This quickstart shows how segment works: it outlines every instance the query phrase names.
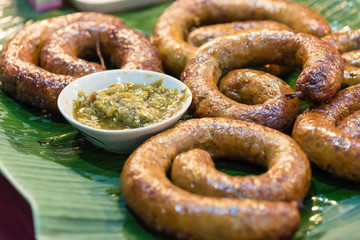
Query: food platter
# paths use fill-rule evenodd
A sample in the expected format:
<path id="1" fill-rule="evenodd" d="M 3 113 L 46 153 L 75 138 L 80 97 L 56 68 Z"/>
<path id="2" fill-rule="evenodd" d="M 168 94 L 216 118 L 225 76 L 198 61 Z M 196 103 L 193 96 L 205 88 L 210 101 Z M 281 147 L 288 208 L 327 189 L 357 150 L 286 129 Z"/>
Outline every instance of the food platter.
<path id="1" fill-rule="evenodd" d="M 17 103 L 1 91 L 0 96 L 0 171 L 30 203 L 33 214 L 36 235 L 39 239 L 167 239 L 164 236 L 157 234 L 145 227 L 129 210 L 122 199 L 119 178 L 122 167 L 128 156 L 108 153 L 94 147 L 63 119 L 52 115 L 40 112 Z M 360 209 L 360 188 L 358 184 L 336 179 L 314 167 L 312 185 L 301 210 L 302 224 L 294 239 L 357 239 L 360 234 L 359 226 L 360 220 L 358 216 Z M 341 31 L 350 28 L 360 28 L 360 4 L 354 0 L 341 1 L 333 0 L 297 0 L 299 2 L 309 6 L 319 12 L 329 20 L 334 31 Z M 3 34 L 0 40 L 1 45 L 8 41 L 9 37 L 24 26 L 27 22 L 77 11 L 71 6 L 66 4 L 60 9 L 42 13 L 35 13 L 22 1 L 9 1 L 5 6 L 1 21 Z M 136 28 L 150 35 L 158 17 L 169 4 L 162 4 L 114 14 L 123 18 L 129 27 Z M 256 174 L 262 172 L 258 167 L 219 161 L 217 168 L 232 175 Z M 289 83 L 293 84 L 295 75 L 288 76 Z"/>

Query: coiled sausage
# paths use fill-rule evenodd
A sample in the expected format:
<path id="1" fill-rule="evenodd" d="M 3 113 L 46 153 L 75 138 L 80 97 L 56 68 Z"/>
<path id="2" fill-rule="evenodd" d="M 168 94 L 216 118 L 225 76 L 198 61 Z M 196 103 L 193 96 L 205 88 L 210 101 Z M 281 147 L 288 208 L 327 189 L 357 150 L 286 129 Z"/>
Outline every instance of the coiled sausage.
<path id="1" fill-rule="evenodd" d="M 69 75 L 78 77 L 86 75 L 90 73 L 106 70 L 105 66 L 79 58 L 85 51 L 94 50 L 98 47 L 102 57 L 103 55 L 109 58 L 110 62 L 117 68 L 130 69 L 141 69 L 146 70 L 161 71 L 161 64 L 156 50 L 151 44 L 148 38 L 136 31 L 126 27 L 122 27 L 103 22 L 85 21 L 87 22 L 76 22 L 58 30 L 46 41 L 41 51 L 40 58 L 40 63 L 41 67 L 53 73 L 65 75 Z"/>
<path id="2" fill-rule="evenodd" d="M 39 67 L 39 58 L 41 50 L 45 43 L 54 32 L 75 22 L 86 22 L 88 21 L 113 25 L 123 28 L 125 27 L 123 20 L 117 17 L 109 15 L 97 13 L 75 13 L 43 20 L 34 23 L 26 27 L 17 34 L 5 45 L 0 54 L 0 70 L 2 86 L 3 90 L 18 101 L 27 104 L 54 112 L 58 113 L 57 102 L 57 98 L 62 89 L 68 84 L 76 79 L 76 77 L 68 75 L 55 74 Z M 140 47 L 145 60 L 145 64 L 148 65 L 147 50 L 148 43 Z M 152 52 L 154 47 L 150 47 Z M 160 67 L 158 65 L 154 71 Z M 158 64 L 161 61 L 157 60 Z"/>
<path id="3" fill-rule="evenodd" d="M 309 157 L 310 161 L 324 170 L 329 172 L 335 176 L 358 182 L 360 181 L 360 139 L 358 134 L 360 131 L 359 125 L 355 124 L 360 113 L 360 104 L 359 100 L 360 94 L 360 84 L 358 84 L 339 91 L 328 103 L 324 103 L 318 106 L 310 108 L 300 115 L 295 122 L 292 135 Z M 353 127 L 346 126 L 348 122 L 352 123 Z"/>
<path id="4" fill-rule="evenodd" d="M 122 192 L 125 202 L 136 215 L 149 226 L 156 230 L 180 239 L 283 239 L 290 238 L 298 228 L 300 221 L 299 213 L 295 203 L 305 195 L 310 184 L 311 176 L 310 166 L 306 156 L 297 144 L 288 136 L 278 131 L 256 124 L 225 118 L 202 118 L 188 120 L 179 124 L 175 127 L 157 135 L 149 139 L 132 153 L 126 161 L 121 174 L 121 182 Z M 209 197 L 191 193 L 174 185 L 168 178 L 167 174 L 171 167 L 173 159 L 180 154 L 185 153 L 194 149 L 202 149 L 207 151 L 216 158 L 244 159 L 270 168 L 265 174 L 269 177 L 254 177 L 254 187 L 267 186 L 275 191 L 281 191 L 282 187 L 290 186 L 297 189 L 301 194 L 296 194 L 288 198 L 296 202 Z M 265 199 L 267 194 L 262 194 Z"/>
<path id="5" fill-rule="evenodd" d="M 191 108 L 195 115 L 202 117 L 208 116 L 227 117 L 253 122 L 279 129 L 283 128 L 275 122 L 281 112 L 280 105 L 256 105 L 248 106 L 237 103 L 226 97 L 219 91 L 217 85 L 221 76 L 225 74 L 230 70 L 250 65 L 262 64 L 266 62 L 303 68 L 295 87 L 305 98 L 315 102 L 321 102 L 330 99 L 340 88 L 343 75 L 343 63 L 340 55 L 335 47 L 308 34 L 285 31 L 278 31 L 262 30 L 254 31 L 244 30 L 238 33 L 215 39 L 200 47 L 189 61 L 180 79 L 191 89 L 193 96 L 193 102 Z M 290 107 L 284 99 L 284 108 L 289 107 L 288 112 L 296 111 L 294 107 Z"/>
<path id="6" fill-rule="evenodd" d="M 153 36 L 154 43 L 157 47 L 161 58 L 167 71 L 179 76 L 184 68 L 188 59 L 196 48 L 185 41 L 188 32 L 194 27 L 219 23 L 250 20 L 273 20 L 284 24 L 288 26 L 296 32 L 302 32 L 315 35 L 320 37 L 331 33 L 331 29 L 329 24 L 326 19 L 310 8 L 294 2 L 279 0 L 254 0 L 250 1 L 246 0 L 209 0 L 205 1 L 201 0 L 177 0 L 169 6 L 157 20 Z"/>

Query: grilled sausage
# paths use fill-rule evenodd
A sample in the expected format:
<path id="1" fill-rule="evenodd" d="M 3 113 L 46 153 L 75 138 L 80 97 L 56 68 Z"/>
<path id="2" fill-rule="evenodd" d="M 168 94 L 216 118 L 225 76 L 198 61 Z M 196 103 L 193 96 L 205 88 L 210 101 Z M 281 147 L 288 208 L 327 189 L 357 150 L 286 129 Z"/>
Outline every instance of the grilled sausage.
<path id="1" fill-rule="evenodd" d="M 355 29 L 357 30 L 353 30 L 345 32 L 332 33 L 322 37 L 321 39 L 332 44 L 338 48 L 340 52 L 344 53 L 345 52 L 349 52 L 355 50 L 360 49 L 360 29 Z"/>
<path id="2" fill-rule="evenodd" d="M 62 89 L 68 84 L 76 79 L 76 77 L 68 75 L 55 74 L 39 67 L 39 56 L 42 48 L 47 40 L 54 32 L 75 22 L 82 22 L 89 21 L 99 23 L 105 23 L 118 26 L 123 29 L 125 26 L 122 20 L 114 16 L 96 13 L 75 13 L 67 15 L 43 20 L 36 22 L 31 25 L 26 27 L 17 34 L 5 45 L 0 54 L 0 71 L 2 86 L 3 90 L 20 102 L 34 106 L 41 109 L 45 109 L 54 112 L 58 112 L 57 103 L 57 98 Z M 147 55 L 146 48 L 149 45 L 146 43 L 141 46 L 141 50 L 145 56 Z M 148 65 L 146 56 L 145 64 Z"/>
<path id="3" fill-rule="evenodd" d="M 274 128 L 282 130 L 288 129 L 301 111 L 299 98 L 287 99 L 285 95 L 294 93 L 294 90 L 287 84 L 279 78 L 267 73 L 261 71 L 249 69 L 237 69 L 229 72 L 219 81 L 219 91 L 229 98 L 237 102 L 235 104 L 244 109 L 248 109 L 248 112 L 253 111 L 258 111 L 259 116 L 254 116 L 254 122 Z M 272 107 L 278 110 L 277 114 L 270 117 L 265 110 Z"/>
<path id="4" fill-rule="evenodd" d="M 53 73 L 74 76 L 78 77 L 86 75 L 90 73 L 107 70 L 105 67 L 97 63 L 87 61 L 78 57 L 82 55 L 90 49 L 99 49 L 102 55 L 108 56 L 111 62 L 116 68 L 131 69 L 141 69 L 146 70 L 161 71 L 161 64 L 155 48 L 151 44 L 147 37 L 134 30 L 125 27 L 121 27 L 102 22 L 87 21 L 85 22 L 77 22 L 58 30 L 46 41 L 40 55 L 41 67 Z"/>
<path id="5" fill-rule="evenodd" d="M 277 101 L 283 101 L 283 96 L 293 93 L 294 91 L 289 85 L 279 78 L 268 73 L 256 70 L 248 69 L 237 69 L 229 72 L 223 77 L 219 80 L 219 91 L 223 93 L 226 96 L 238 102 L 251 105 L 262 104 L 268 100 L 276 98 Z M 296 115 L 300 110 L 300 104 L 297 98 L 296 101 L 286 101 L 286 104 L 290 105 L 292 109 L 293 108 L 299 110 L 294 112 Z"/>
<path id="6" fill-rule="evenodd" d="M 348 31 L 347 32 L 335 33 L 324 36 L 321 39 L 332 44 L 337 47 L 340 52 L 344 61 L 345 65 L 343 81 L 342 85 L 345 87 L 351 86 L 360 83 L 360 29 Z"/>
<path id="7" fill-rule="evenodd" d="M 295 87 L 305 98 L 315 102 L 321 102 L 329 99 L 340 89 L 343 73 L 343 63 L 339 53 L 335 47 L 308 34 L 285 31 L 278 31 L 262 30 L 254 31 L 244 30 L 238 33 L 215 39 L 200 47 L 189 61 L 180 79 L 191 89 L 193 96 L 193 102 L 190 110 L 197 116 L 203 117 L 207 116 L 228 117 L 257 123 L 278 129 L 282 129 L 278 116 L 282 112 L 280 105 L 273 105 L 267 104 L 247 106 L 236 102 L 224 96 L 218 89 L 217 85 L 221 76 L 231 69 L 237 69 L 246 66 L 267 62 L 303 68 Z M 288 111 L 298 111 L 286 104 L 286 99 L 284 108 L 289 107 Z"/>
<path id="8" fill-rule="evenodd" d="M 270 170 L 265 174 L 258 176 L 253 175 L 247 176 L 231 176 L 216 170 L 215 165 L 211 158 L 211 156 L 207 151 L 199 149 L 193 149 L 179 155 L 174 160 L 171 169 L 171 178 L 174 184 L 190 192 L 206 196 L 221 197 L 226 197 L 244 199 L 264 199 L 274 201 L 298 201 L 300 205 L 308 190 L 308 186 L 303 186 L 309 184 L 310 171 L 299 173 L 289 178 L 290 174 L 279 174 L 279 169 L 273 172 Z M 304 162 L 290 162 L 286 164 L 286 168 L 281 170 L 285 172 L 288 168 L 290 172 L 295 170 L 304 168 L 300 165 Z"/>
<path id="9" fill-rule="evenodd" d="M 340 129 L 351 136 L 360 139 L 360 111 L 357 111 L 346 117 L 341 121 L 337 123 L 337 128 Z"/>
<path id="10" fill-rule="evenodd" d="M 355 84 L 360 84 L 360 68 L 348 66 L 344 66 L 344 74 L 342 82 L 342 87 L 344 88 L 350 86 L 357 85 Z"/>
<path id="11" fill-rule="evenodd" d="M 187 34 L 192 28 L 204 25 L 227 22 L 251 20 L 273 20 L 285 24 L 295 31 L 312 34 L 320 37 L 329 34 L 331 30 L 329 23 L 320 15 L 308 7 L 302 5 L 297 3 L 280 0 L 254 0 L 250 1 L 246 0 L 209 0 L 205 1 L 201 0 L 178 0 L 165 10 L 156 23 L 153 36 L 154 43 L 159 50 L 159 53 L 166 69 L 173 74 L 180 75 L 184 68 L 188 59 L 196 48 L 185 41 Z"/>
<path id="12" fill-rule="evenodd" d="M 190 32 L 187 38 L 187 42 L 192 46 L 199 47 L 205 43 L 217 37 L 225 35 L 232 34 L 245 29 L 262 28 L 273 30 L 285 30 L 292 31 L 292 29 L 286 25 L 278 22 L 267 20 L 262 20 L 264 21 L 258 20 L 259 21 L 251 20 L 253 21 L 233 22 L 229 23 L 217 24 L 206 26 L 200 27 L 195 29 Z"/>
<path id="13" fill-rule="evenodd" d="M 359 68 L 360 66 L 360 50 L 356 50 L 352 51 L 346 52 L 342 54 L 342 58 L 344 59 L 345 63 L 345 65 L 350 66 L 356 67 Z"/>
<path id="14" fill-rule="evenodd" d="M 360 107 L 359 96 L 360 98 L 360 84 L 358 84 L 339 91 L 328 103 L 324 103 L 320 105 L 307 110 L 296 119 L 292 135 L 309 157 L 310 161 L 324 170 L 329 172 L 335 176 L 358 182 L 360 181 L 360 139 L 357 133 L 360 131 L 358 124 L 356 127 L 356 119 L 359 115 Z M 353 123 L 356 128 L 351 128 L 345 127 L 347 122 Z"/>
<path id="15" fill-rule="evenodd" d="M 298 228 L 300 221 L 299 213 L 295 203 L 306 193 L 310 184 L 311 176 L 309 163 L 306 156 L 296 143 L 288 136 L 278 131 L 256 124 L 225 118 L 203 118 L 187 120 L 174 127 L 149 139 L 132 153 L 126 161 L 121 174 L 121 182 L 122 194 L 126 203 L 135 214 L 150 227 L 160 232 L 168 234 L 178 239 L 283 239 L 290 238 Z M 299 179 L 299 187 L 302 196 L 296 194 L 290 198 L 295 202 L 209 197 L 191 193 L 174 185 L 168 178 L 167 174 L 171 167 L 173 159 L 180 154 L 198 148 L 208 151 L 214 158 L 221 158 L 242 159 L 268 167 L 268 172 L 264 173 L 269 178 L 255 177 L 253 181 L 258 181 L 257 188 L 261 185 L 273 185 L 275 191 L 287 185 L 287 181 L 291 182 L 295 179 Z M 266 199 L 266 194 L 258 193 Z"/>
<path id="16" fill-rule="evenodd" d="M 255 20 L 251 21 L 235 22 L 227 23 L 210 25 L 197 28 L 191 31 L 187 38 L 188 43 L 193 46 L 198 47 L 211 40 L 215 38 L 220 36 L 232 34 L 245 29 L 257 29 L 262 28 L 273 30 L 285 30 L 292 31 L 289 27 L 284 24 L 278 22 L 267 20 L 258 20 L 256 21 Z M 267 64 L 263 66 L 253 66 L 252 68 L 267 72 L 277 76 L 283 75 L 288 72 L 288 69 L 282 66 L 271 64 Z"/>

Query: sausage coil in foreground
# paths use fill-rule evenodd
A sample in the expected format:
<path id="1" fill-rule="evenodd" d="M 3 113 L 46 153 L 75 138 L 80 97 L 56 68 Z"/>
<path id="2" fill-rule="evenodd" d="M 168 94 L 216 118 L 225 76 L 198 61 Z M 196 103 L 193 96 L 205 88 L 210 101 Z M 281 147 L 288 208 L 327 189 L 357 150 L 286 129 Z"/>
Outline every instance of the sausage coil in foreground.
<path id="1" fill-rule="evenodd" d="M 127 28 L 121 19 L 110 15 L 95 13 L 75 13 L 43 20 L 34 23 L 26 27 L 13 37 L 3 48 L 0 55 L 0 71 L 3 90 L 20 102 L 34 106 L 41 109 L 45 109 L 54 112 L 58 112 L 57 103 L 57 98 L 62 89 L 68 84 L 77 78 L 73 76 L 53 73 L 39 66 L 40 53 L 47 40 L 57 31 L 73 23 L 78 23 L 96 28 L 97 24 L 115 26 L 119 29 Z M 142 41 L 132 40 L 138 38 L 131 36 L 127 42 L 127 47 L 136 49 L 137 55 L 142 63 L 142 66 L 149 66 L 149 62 L 154 61 L 154 71 L 161 69 L 161 63 L 158 57 L 156 48 L 149 44 L 150 40 L 142 37 Z M 78 36 L 75 42 L 61 43 L 61 39 L 57 39 L 64 47 L 73 50 L 81 49 L 83 41 L 82 36 Z M 82 68 L 84 74 L 92 67 L 85 65 Z M 106 32 L 110 34 L 116 34 L 117 29 L 112 29 Z M 99 26 L 96 32 L 106 31 Z"/>
<path id="2" fill-rule="evenodd" d="M 132 211 L 151 228 L 179 239 L 283 239 L 290 238 L 296 231 L 300 223 L 300 216 L 297 208 L 298 204 L 308 191 L 311 179 L 311 171 L 307 157 L 294 140 L 279 131 L 256 124 L 225 118 L 202 118 L 185 121 L 172 128 L 149 139 L 133 152 L 127 160 L 121 174 L 121 186 L 124 200 Z M 191 152 L 208 151 L 214 158 L 227 158 L 235 160 L 247 161 L 267 167 L 268 171 L 257 177 L 244 177 L 244 183 L 249 187 L 241 198 L 207 196 L 191 193 L 173 184 L 167 176 L 172 164 L 173 159 L 190 151 L 190 156 L 194 156 Z M 249 196 L 253 193 L 253 188 L 259 188 L 258 196 L 253 199 L 242 199 Z M 282 190 L 293 193 L 284 198 L 281 193 Z M 279 199 L 286 199 L 290 201 L 278 201 L 274 196 L 278 194 Z"/>
<path id="3" fill-rule="evenodd" d="M 310 35 L 301 33 L 295 33 L 287 31 L 253 30 L 243 30 L 242 32 L 217 38 L 200 47 L 189 61 L 180 79 L 191 89 L 193 96 L 193 102 L 190 110 L 197 116 L 204 117 L 208 116 L 233 118 L 257 123 L 279 129 L 283 127 L 279 114 L 283 112 L 287 122 L 293 120 L 286 114 L 295 110 L 287 104 L 289 100 L 283 99 L 282 105 L 262 104 L 250 106 L 238 103 L 224 96 L 219 90 L 217 86 L 221 76 L 227 73 L 227 71 L 255 64 L 261 64 L 265 62 L 302 68 L 300 75 L 296 82 L 295 89 L 305 98 L 315 102 L 321 102 L 329 99 L 340 89 L 343 73 L 343 63 L 339 53 L 335 47 Z M 287 111 L 281 110 L 281 106 L 288 107 Z"/>
<path id="4" fill-rule="evenodd" d="M 299 116 L 295 123 L 292 135 L 308 156 L 310 161 L 324 170 L 329 172 L 335 176 L 358 182 L 360 181 L 360 140 L 359 136 L 360 128 L 358 117 L 360 113 L 360 84 L 346 88 L 338 92 L 333 99 L 328 102 L 309 109 Z"/>
<path id="5" fill-rule="evenodd" d="M 329 24 L 326 19 L 308 7 L 294 2 L 279 0 L 254 0 L 250 1 L 246 0 L 209 0 L 205 1 L 201 0 L 178 0 L 170 5 L 157 20 L 154 31 L 154 43 L 157 47 L 161 58 L 167 71 L 169 71 L 176 75 L 180 75 L 184 68 L 188 59 L 197 48 L 186 42 L 187 34 L 194 28 L 201 26 L 227 22 L 253 20 L 273 20 L 284 24 L 297 32 L 302 32 L 314 35 L 320 37 L 331 33 L 331 29 Z"/>

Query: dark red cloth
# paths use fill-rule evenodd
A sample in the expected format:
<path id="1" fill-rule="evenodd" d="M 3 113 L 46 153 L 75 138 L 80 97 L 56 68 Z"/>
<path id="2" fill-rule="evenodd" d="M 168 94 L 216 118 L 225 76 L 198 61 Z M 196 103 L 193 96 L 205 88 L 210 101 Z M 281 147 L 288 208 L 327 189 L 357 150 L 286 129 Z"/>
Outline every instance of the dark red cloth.
<path id="1" fill-rule="evenodd" d="M 35 238 L 32 215 L 30 206 L 28 203 L 17 191 L 0 172 L 0 240 L 34 240 Z"/>

